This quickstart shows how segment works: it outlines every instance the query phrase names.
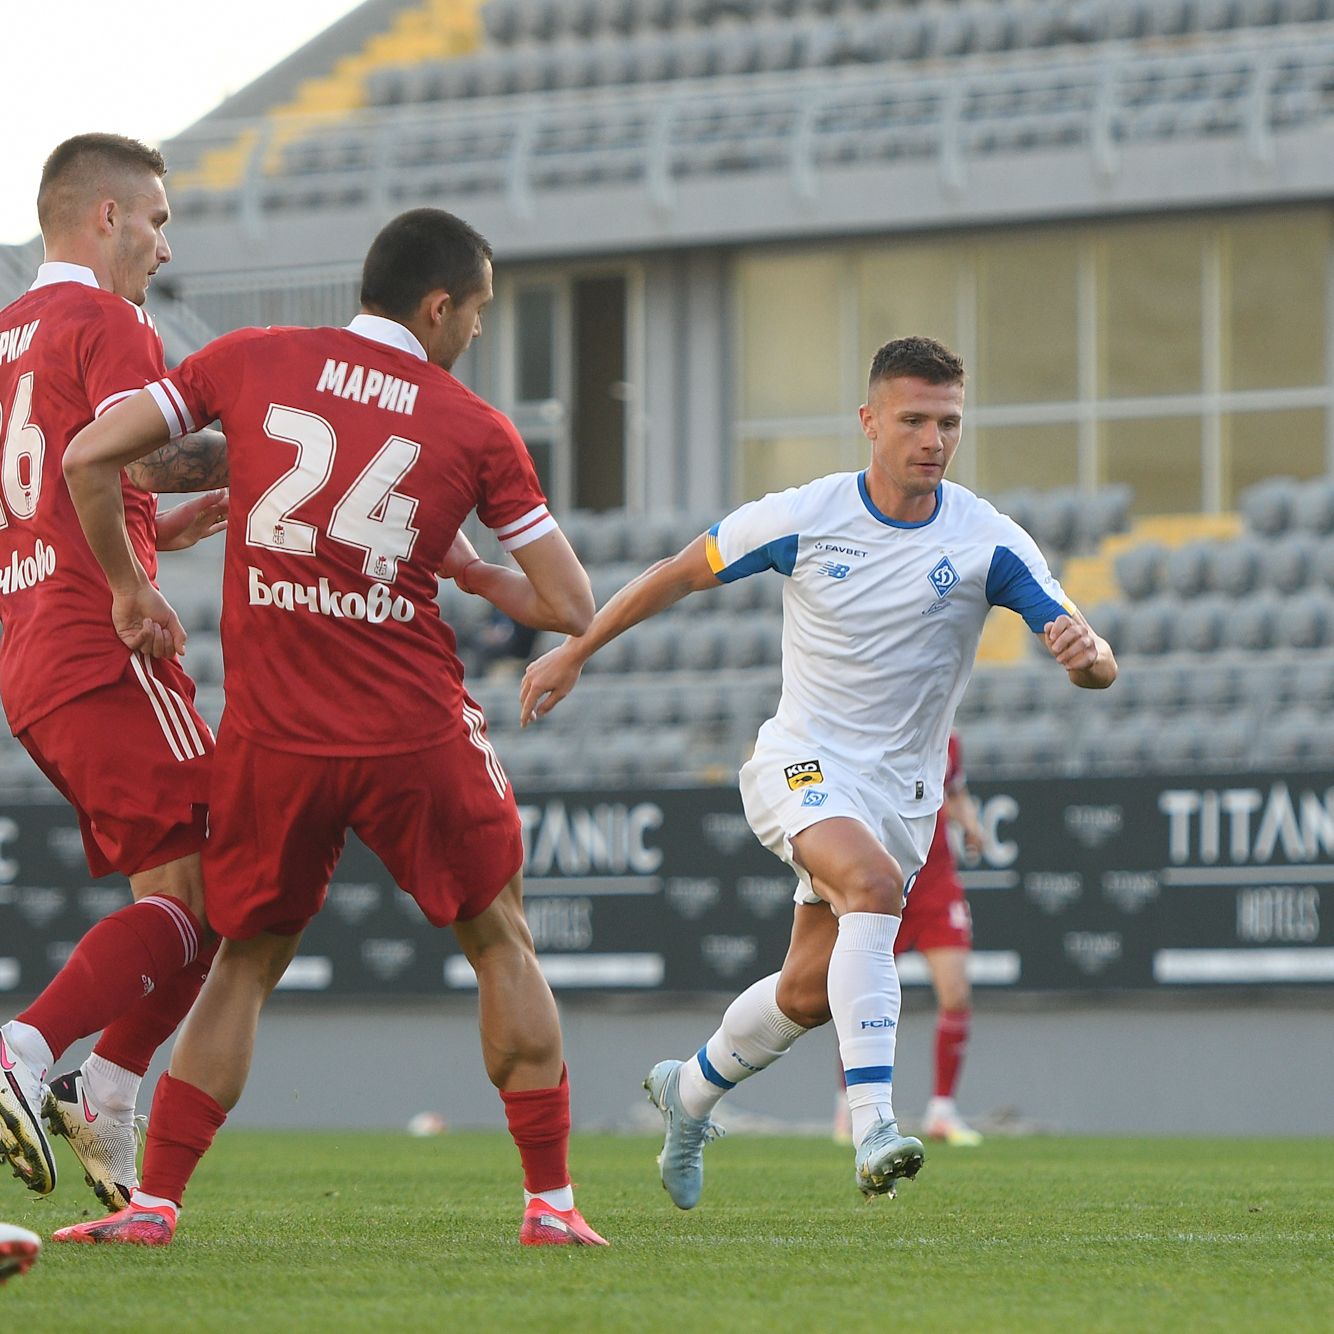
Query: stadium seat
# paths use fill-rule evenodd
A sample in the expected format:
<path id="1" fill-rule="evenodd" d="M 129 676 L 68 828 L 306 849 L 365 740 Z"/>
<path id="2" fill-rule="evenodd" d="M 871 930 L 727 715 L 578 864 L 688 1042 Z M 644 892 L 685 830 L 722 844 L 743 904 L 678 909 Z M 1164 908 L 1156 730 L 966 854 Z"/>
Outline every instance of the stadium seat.
<path id="1" fill-rule="evenodd" d="M 1334 538 L 1327 538 L 1312 550 L 1311 573 L 1314 580 L 1318 580 L 1320 585 L 1329 590 L 1334 590 Z"/>
<path id="2" fill-rule="evenodd" d="M 1259 583 L 1263 566 L 1263 544 L 1252 538 L 1242 538 L 1231 542 L 1210 544 L 1205 548 L 1207 553 L 1207 580 L 1210 590 L 1238 599 L 1252 592 Z"/>
<path id="3" fill-rule="evenodd" d="M 1170 714 L 1187 704 L 1190 700 L 1192 671 L 1171 661 L 1162 661 L 1154 663 L 1136 664 L 1126 670 L 1126 678 L 1135 682 L 1138 706 L 1151 712 Z M 1113 689 L 1118 689 L 1121 684 L 1119 680 Z"/>
<path id="4" fill-rule="evenodd" d="M 1208 583 L 1209 565 L 1209 549 L 1206 543 L 1193 542 L 1168 552 L 1163 563 L 1162 581 L 1164 590 L 1176 598 L 1184 600 L 1195 597 L 1204 591 Z"/>
<path id="5" fill-rule="evenodd" d="M 1229 613 L 1229 601 L 1215 594 L 1184 601 L 1174 622 L 1172 639 L 1175 648 L 1201 654 L 1211 654 L 1222 645 L 1225 626 Z"/>
<path id="6" fill-rule="evenodd" d="M 1292 509 L 1299 483 L 1291 477 L 1268 478 L 1251 487 L 1240 496 L 1239 507 L 1249 529 L 1267 536 L 1276 536 L 1287 531 L 1292 521 Z"/>
<path id="7" fill-rule="evenodd" d="M 1234 605 L 1225 625 L 1224 642 L 1227 647 L 1255 651 L 1266 650 L 1274 645 L 1283 603 L 1266 594 L 1258 594 Z"/>
<path id="8" fill-rule="evenodd" d="M 1313 539 L 1307 535 L 1293 533 L 1265 545 L 1263 552 L 1263 580 L 1266 585 L 1280 593 L 1289 595 L 1303 588 L 1309 580 L 1316 547 Z"/>
<path id="9" fill-rule="evenodd" d="M 1177 602 L 1165 597 L 1155 597 L 1128 607 L 1126 621 L 1122 634 L 1125 650 L 1129 653 L 1152 655 L 1161 654 L 1170 650 L 1173 636 L 1173 626 L 1178 610 Z"/>
<path id="10" fill-rule="evenodd" d="M 1117 557 L 1114 563 L 1114 570 L 1118 584 L 1125 596 L 1134 601 L 1139 601 L 1150 597 L 1160 590 L 1165 552 L 1161 546 L 1150 542 L 1127 549 Z"/>
<path id="11" fill-rule="evenodd" d="M 1160 718 L 1150 734 L 1146 753 L 1150 765 L 1157 771 L 1189 772 L 1193 767 L 1201 754 L 1200 727 L 1195 719 L 1187 715 Z"/>
<path id="12" fill-rule="evenodd" d="M 1279 645 L 1296 649 L 1319 649 L 1327 646 L 1334 637 L 1334 607 L 1329 596 L 1323 592 L 1312 591 L 1286 600 L 1282 605 L 1276 628 L 1276 640 Z"/>
<path id="13" fill-rule="evenodd" d="M 1204 768 L 1220 772 L 1229 772 L 1245 765 L 1253 740 L 1253 730 L 1247 718 L 1236 715 L 1224 717 L 1203 716 L 1197 732 L 1198 761 Z"/>
<path id="14" fill-rule="evenodd" d="M 675 616 L 668 616 L 639 623 L 624 635 L 630 646 L 629 656 L 637 672 L 660 673 L 671 671 L 676 664 L 678 645 L 682 637 L 682 627 Z"/>
<path id="15" fill-rule="evenodd" d="M 1322 536 L 1334 532 L 1334 483 L 1321 479 L 1307 483 L 1297 490 L 1293 499 L 1292 510 L 1292 523 L 1299 530 Z"/>
<path id="16" fill-rule="evenodd" d="M 1289 686 L 1288 695 L 1297 706 L 1309 706 L 1326 714 L 1334 708 L 1334 656 L 1320 655 L 1302 656 L 1292 663 L 1285 673 Z"/>

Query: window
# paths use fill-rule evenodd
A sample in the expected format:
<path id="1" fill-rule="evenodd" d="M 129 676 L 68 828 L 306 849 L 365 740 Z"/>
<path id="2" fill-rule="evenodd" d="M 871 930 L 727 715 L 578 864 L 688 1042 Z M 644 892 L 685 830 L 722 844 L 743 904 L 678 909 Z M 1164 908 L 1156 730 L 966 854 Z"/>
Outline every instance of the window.
<path id="1" fill-rule="evenodd" d="M 1077 426 L 1071 423 L 982 428 L 971 432 L 966 429 L 960 451 L 971 449 L 977 454 L 976 474 L 978 490 L 992 497 L 1009 490 L 1020 488 L 1046 489 L 1075 486 L 1079 483 Z"/>
<path id="2" fill-rule="evenodd" d="M 986 241 L 977 250 L 977 339 L 976 398 L 987 405 L 1072 400 L 1077 396 L 1077 244 L 1074 234 L 1052 232 L 1012 239 Z"/>
<path id="3" fill-rule="evenodd" d="M 1224 278 L 1224 388 L 1237 390 L 1260 389 L 1321 384 L 1325 375 L 1325 316 L 1329 222 L 1327 212 L 1304 212 L 1262 215 L 1226 223 L 1223 228 Z"/>
<path id="4" fill-rule="evenodd" d="M 1104 484 L 1129 483 L 1134 491 L 1133 511 L 1139 518 L 1150 514 L 1199 512 L 1202 499 L 1202 434 L 1200 417 L 1193 416 L 1170 418 L 1154 418 L 1104 422 L 1101 431 L 1101 480 Z"/>
<path id="5" fill-rule="evenodd" d="M 959 246 L 909 244 L 889 250 L 875 250 L 864 253 L 857 263 L 856 282 L 859 305 L 859 334 L 860 368 L 864 376 L 876 351 L 888 341 L 911 335 L 929 336 L 955 349 L 958 343 L 958 293 L 961 256 Z"/>
<path id="6" fill-rule="evenodd" d="M 1223 417 L 1223 502 L 1225 508 L 1234 508 L 1241 493 L 1261 479 L 1280 474 L 1312 479 L 1326 472 L 1325 413 L 1317 409 L 1306 410 L 1266 411 L 1230 414 Z"/>
<path id="7" fill-rule="evenodd" d="M 1202 250 L 1206 230 L 1197 222 L 1166 224 L 1138 224 L 1114 229 L 1096 242 L 1099 319 L 1099 395 L 1106 397 L 1135 397 L 1199 392 L 1202 384 Z"/>
<path id="8" fill-rule="evenodd" d="M 741 260 L 739 266 L 742 390 L 741 414 L 746 418 L 786 418 L 828 415 L 850 410 L 842 398 L 840 279 L 844 270 L 843 256 L 822 253 L 799 256 L 765 256 Z"/>
<path id="9" fill-rule="evenodd" d="M 747 440 L 743 446 L 742 471 L 742 499 L 752 499 L 766 493 L 800 485 L 833 472 L 861 470 L 869 458 L 869 443 L 860 435 L 855 440 L 851 438 L 817 437 L 778 437 Z"/>

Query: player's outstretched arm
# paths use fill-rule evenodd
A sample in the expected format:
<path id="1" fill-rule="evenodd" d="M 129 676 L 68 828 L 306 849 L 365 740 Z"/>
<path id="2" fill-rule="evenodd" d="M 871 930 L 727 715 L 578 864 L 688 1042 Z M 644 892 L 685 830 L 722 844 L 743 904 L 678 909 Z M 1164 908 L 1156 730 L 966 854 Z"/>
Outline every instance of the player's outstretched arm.
<path id="1" fill-rule="evenodd" d="M 655 564 L 620 589 L 593 618 L 587 629 L 528 665 L 520 689 L 520 722 L 522 726 L 548 712 L 574 688 L 585 662 L 600 647 L 634 625 L 662 611 L 696 590 L 718 586 L 719 581 L 707 561 L 704 535 L 699 536 L 678 554 Z"/>
<path id="2" fill-rule="evenodd" d="M 229 483 L 229 470 L 225 436 L 217 430 L 205 429 L 171 441 L 127 465 L 125 470 L 131 482 L 141 489 L 159 493 L 189 493 L 224 487 Z"/>
<path id="3" fill-rule="evenodd" d="M 156 547 L 157 551 L 174 551 L 186 549 L 226 529 L 229 509 L 229 497 L 226 489 L 216 489 L 186 501 L 157 516 L 156 530 L 157 536 Z"/>
<path id="4" fill-rule="evenodd" d="M 1072 683 L 1082 688 L 1103 689 L 1113 684 L 1117 674 L 1117 665 L 1110 646 L 1080 617 L 1061 615 L 1044 627 L 1044 642 L 1049 652 L 1065 670 Z"/>
<path id="5" fill-rule="evenodd" d="M 149 392 L 144 391 L 117 405 L 77 434 L 63 455 L 63 468 L 67 484 L 89 545 L 106 575 L 113 597 L 112 618 L 118 635 L 129 648 L 156 656 L 170 656 L 184 650 L 185 634 L 172 608 L 154 587 L 136 557 L 126 528 L 120 474 L 127 464 L 158 447 L 168 438 L 168 426 Z"/>

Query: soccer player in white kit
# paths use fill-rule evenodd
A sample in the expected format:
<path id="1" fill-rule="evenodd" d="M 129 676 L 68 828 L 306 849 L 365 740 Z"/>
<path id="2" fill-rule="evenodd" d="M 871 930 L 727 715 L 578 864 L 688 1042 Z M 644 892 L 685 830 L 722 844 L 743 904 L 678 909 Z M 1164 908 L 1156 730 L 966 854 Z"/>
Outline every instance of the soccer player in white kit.
<path id="1" fill-rule="evenodd" d="M 871 361 L 868 401 L 859 412 L 872 457 L 864 472 L 836 474 L 743 505 L 676 555 L 644 571 L 610 599 L 586 630 L 529 666 L 521 690 L 521 722 L 545 714 L 574 687 L 584 662 L 609 639 L 693 592 L 767 570 L 784 575 L 783 685 L 778 711 L 760 730 L 752 757 L 740 771 L 740 787 L 748 822 L 762 843 L 791 866 L 798 878 L 792 938 L 782 969 L 754 984 L 730 1004 L 717 1031 L 691 1059 L 659 1061 L 644 1084 L 667 1125 L 660 1176 L 675 1205 L 686 1210 L 697 1204 L 703 1181 L 702 1147 L 719 1133 L 709 1114 L 726 1091 L 775 1062 L 801 1034 L 833 1018 L 838 1034 L 856 1148 L 855 1181 L 865 1195 L 894 1195 L 897 1178 L 914 1176 L 924 1161 L 921 1141 L 899 1134 L 891 1102 L 900 990 L 892 953 L 905 897 L 926 857 L 940 805 L 950 726 L 969 677 L 986 615 L 994 605 L 1018 612 L 1077 687 L 1101 689 L 1116 679 L 1114 654 L 1068 600 L 1029 534 L 983 499 L 943 478 L 961 439 L 964 363 L 934 340 L 914 336 L 887 343 Z"/>

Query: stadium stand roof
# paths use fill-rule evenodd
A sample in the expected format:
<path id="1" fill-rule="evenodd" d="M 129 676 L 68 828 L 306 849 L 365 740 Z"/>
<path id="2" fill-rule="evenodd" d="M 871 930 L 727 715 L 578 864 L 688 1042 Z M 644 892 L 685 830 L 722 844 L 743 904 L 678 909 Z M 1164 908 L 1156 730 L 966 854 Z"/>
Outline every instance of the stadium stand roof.
<path id="1" fill-rule="evenodd" d="M 560 6 L 492 0 L 481 14 L 492 40 L 472 54 L 366 67 L 360 87 L 378 106 L 320 116 L 205 121 L 167 146 L 172 159 L 187 162 L 230 149 L 238 170 L 227 188 L 176 185 L 173 204 L 192 241 L 184 263 L 202 272 L 336 262 L 358 252 L 386 212 L 426 202 L 459 208 L 513 259 L 982 223 L 1327 197 L 1334 189 L 1329 133 L 1334 114 L 1334 5 L 1322 0 L 1234 0 L 1186 5 L 1110 0 L 1074 5 L 1027 0 L 945 6 L 772 4 L 751 0 L 587 0 Z"/>

